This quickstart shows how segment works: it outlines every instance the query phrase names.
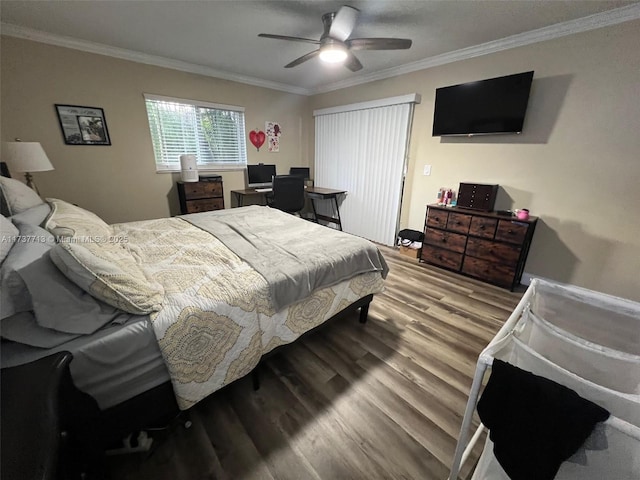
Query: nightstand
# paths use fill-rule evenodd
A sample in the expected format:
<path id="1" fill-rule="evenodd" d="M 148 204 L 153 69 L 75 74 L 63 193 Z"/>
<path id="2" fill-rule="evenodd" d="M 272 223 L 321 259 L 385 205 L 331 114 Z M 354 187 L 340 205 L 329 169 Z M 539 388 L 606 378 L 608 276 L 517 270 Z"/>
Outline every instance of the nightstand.
<path id="1" fill-rule="evenodd" d="M 178 181 L 177 185 L 180 204 L 181 214 L 195 213 L 215 210 L 224 209 L 223 181 L 221 176 L 213 176 L 211 177 L 203 177 L 197 182 L 188 182 Z"/>

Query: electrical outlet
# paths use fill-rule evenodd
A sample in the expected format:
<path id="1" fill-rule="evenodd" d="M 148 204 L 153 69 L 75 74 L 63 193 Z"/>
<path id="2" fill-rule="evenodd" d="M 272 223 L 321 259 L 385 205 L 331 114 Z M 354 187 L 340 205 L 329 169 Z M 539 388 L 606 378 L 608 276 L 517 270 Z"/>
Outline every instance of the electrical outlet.
<path id="1" fill-rule="evenodd" d="M 431 165 L 424 165 L 423 175 L 426 176 L 430 176 L 431 174 Z"/>

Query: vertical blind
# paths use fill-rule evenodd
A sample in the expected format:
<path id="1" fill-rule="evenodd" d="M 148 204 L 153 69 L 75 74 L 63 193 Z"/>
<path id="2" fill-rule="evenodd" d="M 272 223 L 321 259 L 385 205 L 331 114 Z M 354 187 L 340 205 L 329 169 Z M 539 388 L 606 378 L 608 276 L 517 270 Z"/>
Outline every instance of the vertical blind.
<path id="1" fill-rule="evenodd" d="M 180 154 L 196 154 L 199 168 L 224 168 L 244 166 L 247 160 L 245 134 L 244 112 L 242 107 L 237 107 L 145 94 L 145 99 L 151 136 L 156 161 L 157 171 L 180 171 Z"/>
<path id="2" fill-rule="evenodd" d="M 334 113 L 315 112 L 315 183 L 321 187 L 343 189 L 348 192 L 340 207 L 340 212 L 343 230 L 385 245 L 394 245 L 397 233 L 408 139 L 413 110 L 413 103 L 406 103 Z M 330 206 L 320 206 L 319 210 L 325 209 Z"/>

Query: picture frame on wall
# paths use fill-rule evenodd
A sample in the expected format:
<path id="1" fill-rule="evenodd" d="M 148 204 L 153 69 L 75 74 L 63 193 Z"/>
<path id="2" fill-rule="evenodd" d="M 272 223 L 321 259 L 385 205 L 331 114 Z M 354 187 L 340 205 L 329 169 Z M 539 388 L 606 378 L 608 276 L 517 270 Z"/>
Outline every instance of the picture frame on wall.
<path id="1" fill-rule="evenodd" d="M 70 145 L 111 145 L 111 144 L 103 109 L 98 107 L 91 107 L 55 104 L 56 109 L 65 144 Z"/>

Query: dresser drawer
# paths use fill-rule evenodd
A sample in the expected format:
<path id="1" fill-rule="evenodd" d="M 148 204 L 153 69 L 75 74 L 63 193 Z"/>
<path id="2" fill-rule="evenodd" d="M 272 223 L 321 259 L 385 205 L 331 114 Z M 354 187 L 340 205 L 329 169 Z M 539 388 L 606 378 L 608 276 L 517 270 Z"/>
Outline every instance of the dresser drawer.
<path id="1" fill-rule="evenodd" d="M 448 212 L 442 212 L 444 211 L 429 208 L 427 214 L 427 227 L 434 227 L 445 228 L 447 224 Z"/>
<path id="2" fill-rule="evenodd" d="M 529 225 L 528 223 L 506 220 L 499 220 L 497 230 L 495 236 L 496 240 L 501 240 L 516 244 L 522 244 L 526 236 Z"/>
<path id="3" fill-rule="evenodd" d="M 190 200 L 186 202 L 187 213 L 195 213 L 208 211 L 219 210 L 224 208 L 223 198 L 209 198 L 211 199 Z"/>
<path id="4" fill-rule="evenodd" d="M 470 237 L 467 242 L 466 255 L 467 255 L 494 262 L 506 264 L 513 266 L 517 264 L 521 250 L 518 246 Z"/>
<path id="5" fill-rule="evenodd" d="M 223 192 L 222 191 L 222 182 L 202 182 L 204 197 L 213 197 L 222 196 Z"/>
<path id="6" fill-rule="evenodd" d="M 495 263 L 468 256 L 466 256 L 462 267 L 462 272 L 473 277 L 504 287 L 510 288 L 513 282 L 515 274 L 515 266 L 509 266 L 502 264 Z"/>
<path id="7" fill-rule="evenodd" d="M 422 260 L 426 261 L 433 264 L 455 270 L 459 270 L 462 263 L 462 254 L 439 248 L 428 245 L 423 245 L 421 255 Z"/>
<path id="8" fill-rule="evenodd" d="M 471 221 L 470 224 L 469 234 L 486 238 L 493 238 L 496 230 L 497 223 L 498 223 L 497 219 L 488 218 L 479 216 L 474 216 Z"/>
<path id="9" fill-rule="evenodd" d="M 204 188 L 204 184 L 200 182 L 186 182 L 183 184 L 184 194 L 186 199 L 190 199 L 199 198 L 205 196 Z"/>
<path id="10" fill-rule="evenodd" d="M 461 233 L 466 234 L 468 233 L 470 224 L 472 217 L 471 215 L 450 212 L 448 216 L 447 225 L 447 230 L 453 231 Z"/>
<path id="11" fill-rule="evenodd" d="M 467 237 L 464 235 L 428 228 L 425 237 L 425 243 L 435 246 L 445 248 L 460 253 L 464 253 Z"/>

